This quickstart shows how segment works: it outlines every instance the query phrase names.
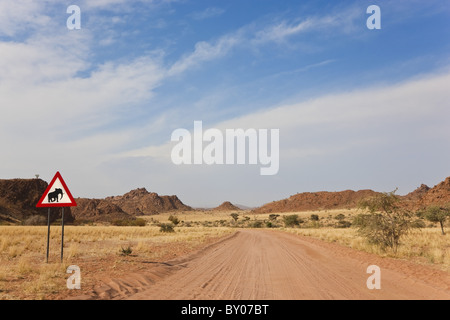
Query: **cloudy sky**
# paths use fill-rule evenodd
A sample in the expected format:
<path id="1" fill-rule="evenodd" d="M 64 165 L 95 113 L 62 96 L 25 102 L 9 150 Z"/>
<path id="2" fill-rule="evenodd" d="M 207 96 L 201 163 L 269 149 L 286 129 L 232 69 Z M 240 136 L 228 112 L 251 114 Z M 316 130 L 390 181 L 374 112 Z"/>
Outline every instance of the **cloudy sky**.
<path id="1" fill-rule="evenodd" d="M 450 2 L 441 0 L 325 1 L 239 0 L 76 0 L 64 1 L 0 0 L 0 139 L 1 157 L 0 178 L 33 178 L 36 173 L 49 182 L 57 171 L 61 172 L 74 197 L 100 198 L 124 193 L 139 187 L 161 194 L 176 194 L 185 203 L 192 206 L 216 206 L 226 200 L 239 204 L 257 206 L 301 192 L 371 189 L 378 191 L 391 191 L 398 187 L 398 194 L 405 194 L 424 183 L 432 187 L 450 174 Z M 171 160 L 171 134 L 177 127 L 193 131 L 194 121 L 202 121 L 204 129 L 280 129 L 279 172 L 271 176 L 260 176 L 260 165 L 175 165 Z M 371 4 L 379 5 L 381 12 L 381 29 L 368 30 L 366 22 L 371 15 L 365 12 Z M 81 11 L 81 30 L 69 30 L 67 7 L 77 4 Z"/>

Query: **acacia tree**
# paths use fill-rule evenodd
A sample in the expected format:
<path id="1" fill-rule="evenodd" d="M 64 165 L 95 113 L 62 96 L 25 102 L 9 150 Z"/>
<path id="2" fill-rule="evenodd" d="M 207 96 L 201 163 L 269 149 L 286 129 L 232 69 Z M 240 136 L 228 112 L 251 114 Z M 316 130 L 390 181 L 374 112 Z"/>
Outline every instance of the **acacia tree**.
<path id="1" fill-rule="evenodd" d="M 424 217 L 428 220 L 432 222 L 439 222 L 441 229 L 442 235 L 445 235 L 444 226 L 446 220 L 449 215 L 450 217 L 450 204 L 447 204 L 445 207 L 433 206 L 428 207 L 425 211 L 424 213 Z"/>
<path id="2" fill-rule="evenodd" d="M 395 194 L 396 190 L 381 194 L 374 197 L 362 200 L 359 204 L 359 208 L 367 213 L 362 213 L 356 216 L 353 223 L 358 228 L 358 232 L 372 243 L 379 245 L 384 249 L 389 246 L 396 254 L 402 236 L 408 232 L 411 224 L 411 212 L 404 209 L 399 206 L 400 198 Z"/>

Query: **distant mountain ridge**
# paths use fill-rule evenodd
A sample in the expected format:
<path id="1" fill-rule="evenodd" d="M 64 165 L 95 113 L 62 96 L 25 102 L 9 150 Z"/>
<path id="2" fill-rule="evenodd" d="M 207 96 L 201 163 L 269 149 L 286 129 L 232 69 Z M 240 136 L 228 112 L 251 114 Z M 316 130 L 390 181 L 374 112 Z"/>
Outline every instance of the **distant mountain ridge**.
<path id="1" fill-rule="evenodd" d="M 372 197 L 381 193 L 366 189 L 357 191 L 349 190 L 334 192 L 323 191 L 317 192 L 309 192 L 299 193 L 288 198 L 277 201 L 273 201 L 251 211 L 255 213 L 290 212 L 339 209 L 347 209 L 356 208 L 359 201 L 365 198 Z M 404 196 L 399 196 L 405 206 L 411 210 L 417 210 L 422 209 L 430 205 L 445 205 L 450 203 L 450 176 L 432 188 L 423 184 L 415 190 Z"/>
<path id="2" fill-rule="evenodd" d="M 98 220 L 107 221 L 118 219 L 128 219 L 143 215 L 152 215 L 165 212 L 174 211 L 190 211 L 194 209 L 186 205 L 179 200 L 177 196 L 173 195 L 169 196 L 161 196 L 153 192 L 149 192 L 144 188 L 138 188 L 120 196 L 113 196 L 102 199 L 91 199 L 81 198 L 75 199 L 78 205 L 72 209 L 74 217 L 79 220 L 84 219 L 98 221 Z"/>
<path id="3" fill-rule="evenodd" d="M 144 188 L 138 188 L 122 195 L 109 197 L 102 199 L 76 198 L 77 207 L 65 208 L 65 221 L 112 221 L 116 219 L 133 219 L 142 215 L 151 215 L 165 212 L 190 211 L 194 209 L 184 203 L 175 195 L 161 196 L 153 192 L 149 192 Z M 40 218 L 46 222 L 47 216 L 47 208 L 36 208 L 36 204 L 49 184 L 41 179 L 0 179 L 0 223 L 22 224 L 34 218 Z M 370 190 L 361 190 L 357 191 L 345 190 L 346 191 L 332 192 L 324 191 L 299 193 L 288 198 L 271 202 L 252 210 L 253 213 L 289 212 L 316 210 L 345 209 L 355 208 L 361 199 L 376 195 L 380 193 Z M 412 210 L 422 209 L 430 205 L 444 205 L 450 202 L 450 176 L 432 188 L 423 184 L 415 190 L 406 195 L 401 197 L 405 205 Z M 241 210 L 238 206 L 226 201 L 212 211 Z M 60 209 L 52 207 L 51 220 L 61 219 Z"/>
<path id="4" fill-rule="evenodd" d="M 356 207 L 359 201 L 364 198 L 375 196 L 380 193 L 370 190 L 361 190 L 357 191 L 349 190 L 337 192 L 320 191 L 322 192 L 310 192 L 300 193 L 290 196 L 289 198 L 271 202 L 251 211 L 254 213 L 291 212 L 302 211 L 323 210 L 340 209 L 348 208 L 348 209 Z"/>

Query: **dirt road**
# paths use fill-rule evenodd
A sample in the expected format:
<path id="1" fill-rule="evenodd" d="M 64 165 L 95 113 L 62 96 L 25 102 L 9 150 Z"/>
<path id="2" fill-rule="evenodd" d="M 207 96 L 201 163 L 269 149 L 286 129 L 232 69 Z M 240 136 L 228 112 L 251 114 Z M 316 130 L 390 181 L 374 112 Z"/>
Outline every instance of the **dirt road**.
<path id="1" fill-rule="evenodd" d="M 164 269 L 176 268 L 175 272 L 170 272 L 147 286 L 142 287 L 140 291 L 127 297 L 129 299 L 279 299 L 287 300 L 298 299 L 450 299 L 450 273 L 404 261 L 392 259 L 357 251 L 335 244 L 272 230 L 247 230 L 240 230 L 233 236 L 202 251 L 186 260 L 168 264 Z M 378 265 L 381 271 L 381 289 L 368 289 L 366 283 L 369 276 L 366 269 L 370 265 Z"/>

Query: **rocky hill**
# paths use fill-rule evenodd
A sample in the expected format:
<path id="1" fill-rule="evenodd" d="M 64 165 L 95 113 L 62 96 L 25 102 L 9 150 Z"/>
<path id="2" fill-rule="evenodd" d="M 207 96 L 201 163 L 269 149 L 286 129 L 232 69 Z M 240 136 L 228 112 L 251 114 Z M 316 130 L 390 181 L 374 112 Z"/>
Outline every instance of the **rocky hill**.
<path id="1" fill-rule="evenodd" d="M 74 200 L 77 202 L 77 207 L 72 208 L 72 212 L 76 221 L 80 222 L 87 221 L 99 221 L 110 222 L 115 220 L 128 219 L 132 219 L 132 216 L 124 212 L 120 207 L 109 202 L 103 199 L 96 199 L 78 198 Z"/>
<path id="2" fill-rule="evenodd" d="M 307 192 L 294 195 L 286 199 L 271 202 L 253 210 L 252 212 L 257 213 L 288 212 L 293 212 L 319 210 L 341 209 L 356 208 L 361 199 L 374 196 L 380 193 L 370 190 L 361 190 L 357 191 L 347 190 L 338 192 Z M 430 205 L 444 205 L 450 203 L 450 177 L 447 177 L 446 179 L 434 187 L 430 188 L 423 184 L 415 190 L 408 194 L 400 197 L 404 206 L 411 210 L 415 211 L 426 207 Z"/>
<path id="3" fill-rule="evenodd" d="M 405 196 L 402 198 L 405 200 L 416 201 L 420 199 L 426 194 L 427 194 L 430 189 L 431 188 L 424 184 L 420 184 L 422 185 L 416 189 Z"/>
<path id="4" fill-rule="evenodd" d="M 143 188 L 131 191 L 121 196 L 108 197 L 104 199 L 97 199 L 79 198 L 75 199 L 77 207 L 65 208 L 64 214 L 66 222 L 82 221 L 102 221 L 109 222 L 119 219 L 133 219 L 139 215 L 147 215 L 170 211 L 189 211 L 193 209 L 180 201 L 177 196 L 160 196 L 156 193 L 152 193 Z M 25 224 L 46 224 L 48 208 L 36 208 L 36 205 L 48 186 L 48 183 L 40 179 L 0 179 L 0 223 Z M 58 208 L 51 208 L 51 222 L 61 218 L 61 210 Z"/>
<path id="5" fill-rule="evenodd" d="M 44 208 L 36 208 L 36 204 L 44 193 L 48 185 L 48 183 L 40 179 L 0 179 L 0 223 L 5 223 L 26 224 L 31 223 L 36 224 L 36 222 L 42 223 L 46 223 L 48 209 Z M 51 208 L 51 222 L 61 218 L 61 212 L 56 208 Z M 69 222 L 73 221 L 70 208 L 65 208 L 65 221 Z"/>
<path id="6" fill-rule="evenodd" d="M 123 211 L 131 215 L 148 215 L 171 211 L 189 211 L 194 209 L 182 203 L 176 195 L 166 196 L 160 196 L 156 193 L 152 192 L 148 192 L 145 188 L 138 188 L 127 193 L 122 196 L 109 197 L 104 199 L 122 208 Z"/>
<path id="7" fill-rule="evenodd" d="M 76 221 L 112 221 L 118 219 L 133 219 L 137 216 L 155 214 L 174 211 L 189 211 L 194 210 L 180 201 L 177 196 L 160 196 L 156 193 L 147 191 L 144 187 L 130 191 L 123 195 L 98 199 L 76 198 L 77 207 L 65 208 L 65 221 L 69 222 Z M 0 223 L 26 224 L 47 223 L 47 208 L 36 208 L 36 204 L 49 184 L 41 179 L 12 179 L 8 180 L 0 179 Z M 310 192 L 300 193 L 279 201 L 273 201 L 251 211 L 255 213 L 290 212 L 316 210 L 323 210 L 355 208 L 361 199 L 377 195 L 377 192 L 370 190 L 362 190 L 356 191 L 346 190 L 338 192 Z M 421 209 L 431 205 L 444 205 L 450 203 L 450 176 L 432 188 L 422 184 L 419 188 L 401 198 L 408 207 L 413 210 Z M 228 201 L 211 210 L 220 211 L 241 210 Z M 61 218 L 60 208 L 52 208 L 51 221 Z"/>
<path id="8" fill-rule="evenodd" d="M 349 190 L 337 192 L 329 192 L 325 191 L 317 192 L 307 192 L 294 195 L 286 199 L 271 202 L 264 205 L 263 206 L 253 210 L 252 212 L 257 213 L 288 212 L 308 211 L 315 210 L 323 210 L 340 209 L 355 208 L 361 199 L 377 195 L 377 192 L 370 190 L 361 190 L 357 191 Z"/>
<path id="9" fill-rule="evenodd" d="M 225 201 L 219 206 L 210 210 L 215 211 L 240 211 L 242 210 L 238 207 L 234 205 L 230 202 L 229 201 Z"/>
<path id="10" fill-rule="evenodd" d="M 432 188 L 424 192 L 417 196 L 415 203 L 414 209 L 422 209 L 428 206 L 433 205 L 443 205 L 450 204 L 450 177 L 447 177 L 446 179 L 438 184 Z"/>
<path id="11" fill-rule="evenodd" d="M 189 211 L 194 209 L 182 203 L 176 195 L 168 196 L 159 196 L 157 193 L 149 192 L 144 188 L 139 188 L 120 196 L 114 196 L 103 199 L 90 199 L 82 198 L 76 199 L 77 206 L 71 209 L 76 220 L 105 221 L 110 221 L 118 219 L 132 219 L 137 216 L 142 215 L 149 215 L 173 211 Z"/>

